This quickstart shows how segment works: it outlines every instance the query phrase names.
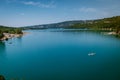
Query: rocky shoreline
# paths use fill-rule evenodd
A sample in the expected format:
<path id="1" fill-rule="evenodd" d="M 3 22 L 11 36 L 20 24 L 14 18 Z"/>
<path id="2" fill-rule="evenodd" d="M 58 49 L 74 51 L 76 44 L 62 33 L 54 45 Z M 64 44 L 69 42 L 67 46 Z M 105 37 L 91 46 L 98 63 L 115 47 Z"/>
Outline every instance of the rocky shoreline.
<path id="1" fill-rule="evenodd" d="M 16 34 L 4 33 L 3 34 L 4 37 L 1 38 L 0 41 L 2 41 L 10 39 L 16 37 L 20 37 L 28 33 L 24 32 L 21 34 Z"/>

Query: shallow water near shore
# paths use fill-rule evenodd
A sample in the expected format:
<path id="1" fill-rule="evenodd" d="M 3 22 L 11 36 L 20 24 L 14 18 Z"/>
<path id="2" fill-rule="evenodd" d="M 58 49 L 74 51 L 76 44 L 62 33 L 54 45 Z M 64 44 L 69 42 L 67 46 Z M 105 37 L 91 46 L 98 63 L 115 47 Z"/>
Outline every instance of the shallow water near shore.
<path id="1" fill-rule="evenodd" d="M 99 33 L 87 31 L 65 30 L 62 31 L 57 29 L 52 30 L 48 29 L 49 30 L 34 30 L 24 31 L 30 33 L 19 38 L 15 38 L 11 39 L 4 43 L 0 42 L 0 74 L 4 75 L 6 78 L 6 80 L 10 80 L 14 79 L 19 80 L 120 80 L 120 39 L 113 36 L 106 36 Z M 93 53 L 93 52 L 97 54 L 93 56 L 88 56 L 89 53 Z"/>

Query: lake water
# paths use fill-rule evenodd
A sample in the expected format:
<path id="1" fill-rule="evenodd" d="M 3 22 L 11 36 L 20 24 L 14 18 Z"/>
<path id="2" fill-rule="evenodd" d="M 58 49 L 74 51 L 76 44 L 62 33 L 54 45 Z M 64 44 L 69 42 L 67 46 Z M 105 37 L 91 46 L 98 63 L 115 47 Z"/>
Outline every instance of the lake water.
<path id="1" fill-rule="evenodd" d="M 20 38 L 14 38 L 4 43 L 0 42 L 0 74 L 4 75 L 6 78 L 6 80 L 120 80 L 120 39 L 113 36 L 106 36 L 99 33 L 87 31 L 66 30 L 61 31 L 59 30 L 34 30 L 32 31 L 25 31 L 30 33 L 28 34 L 27 34 Z M 88 56 L 88 54 L 93 52 L 97 54 L 93 56 Z"/>

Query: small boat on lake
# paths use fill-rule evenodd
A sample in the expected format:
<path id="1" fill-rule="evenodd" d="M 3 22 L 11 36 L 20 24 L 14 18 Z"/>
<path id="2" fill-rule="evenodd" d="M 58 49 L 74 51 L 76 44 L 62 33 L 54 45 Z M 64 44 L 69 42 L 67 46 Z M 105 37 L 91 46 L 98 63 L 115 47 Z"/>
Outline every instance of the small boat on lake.
<path id="1" fill-rule="evenodd" d="M 96 55 L 96 53 L 89 53 L 88 56 L 92 56 Z"/>

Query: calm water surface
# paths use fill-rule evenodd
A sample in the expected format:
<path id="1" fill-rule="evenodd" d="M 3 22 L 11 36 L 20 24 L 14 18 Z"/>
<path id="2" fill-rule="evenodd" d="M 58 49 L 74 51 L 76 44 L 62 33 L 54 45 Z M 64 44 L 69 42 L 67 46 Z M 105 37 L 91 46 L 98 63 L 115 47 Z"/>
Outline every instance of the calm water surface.
<path id="1" fill-rule="evenodd" d="M 0 42 L 0 74 L 4 75 L 6 78 L 6 80 L 120 80 L 120 39 L 113 36 L 108 36 L 102 35 L 98 33 L 93 32 L 81 31 L 71 31 L 67 30 L 65 31 L 53 30 L 35 30 L 31 31 L 26 31 L 30 33 L 20 38 L 15 38 L 11 39 L 5 43 Z M 88 53 L 92 53 L 90 52 L 94 52 L 97 54 L 94 56 L 88 56 Z"/>

